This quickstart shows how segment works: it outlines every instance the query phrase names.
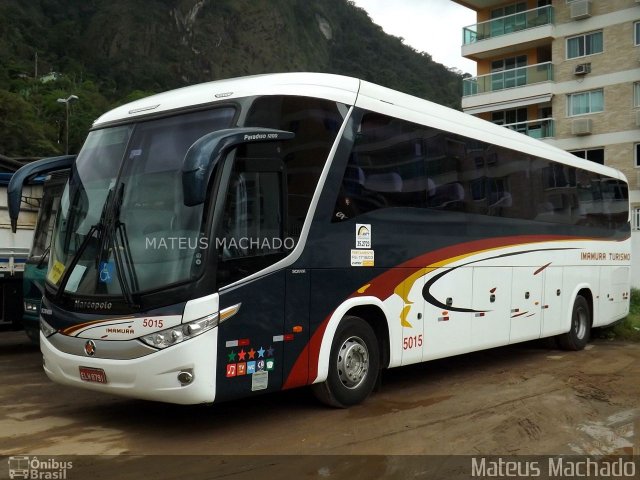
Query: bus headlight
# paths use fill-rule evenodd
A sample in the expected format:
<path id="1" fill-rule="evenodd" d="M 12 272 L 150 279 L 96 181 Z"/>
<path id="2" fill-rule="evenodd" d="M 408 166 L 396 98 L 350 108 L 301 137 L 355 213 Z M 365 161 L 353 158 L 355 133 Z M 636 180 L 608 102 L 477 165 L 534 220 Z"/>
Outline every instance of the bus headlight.
<path id="1" fill-rule="evenodd" d="M 161 349 L 171 346 L 197 336 L 207 331 L 212 329 L 218 325 L 218 313 L 209 315 L 193 321 L 147 335 L 139 338 L 141 341 L 153 347 Z"/>
<path id="2" fill-rule="evenodd" d="M 40 318 L 40 330 L 43 334 L 45 337 L 49 337 L 58 331 L 51 326 L 41 317 Z"/>

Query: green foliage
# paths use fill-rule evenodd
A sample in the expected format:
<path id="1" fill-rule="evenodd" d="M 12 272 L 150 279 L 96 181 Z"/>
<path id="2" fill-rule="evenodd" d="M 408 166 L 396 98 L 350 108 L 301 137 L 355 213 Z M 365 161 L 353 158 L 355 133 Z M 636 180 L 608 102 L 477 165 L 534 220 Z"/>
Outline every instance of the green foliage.
<path id="1" fill-rule="evenodd" d="M 0 89 L 0 145 L 7 156 L 25 156 L 40 155 L 43 151 L 56 152 L 56 146 L 50 139 L 55 135 L 48 124 L 40 122 L 34 105 L 30 103 L 19 95 Z"/>
<path id="2" fill-rule="evenodd" d="M 64 151 L 65 106 L 56 100 L 75 94 L 80 100 L 70 105 L 70 152 L 77 152 L 93 121 L 110 108 L 154 93 L 195 83 L 238 76 L 286 71 L 314 71 L 351 75 L 456 108 L 460 106 L 461 76 L 434 62 L 427 53 L 418 52 L 404 44 L 402 39 L 385 34 L 362 9 L 345 0 L 150 0 L 143 2 L 126 0 L 71 2 L 60 0 L 5 0 L 0 7 L 0 153 L 11 156 L 52 155 Z M 63 75 L 45 84 L 39 79 L 50 71 Z M 329 35 L 319 27 L 329 25 Z"/>

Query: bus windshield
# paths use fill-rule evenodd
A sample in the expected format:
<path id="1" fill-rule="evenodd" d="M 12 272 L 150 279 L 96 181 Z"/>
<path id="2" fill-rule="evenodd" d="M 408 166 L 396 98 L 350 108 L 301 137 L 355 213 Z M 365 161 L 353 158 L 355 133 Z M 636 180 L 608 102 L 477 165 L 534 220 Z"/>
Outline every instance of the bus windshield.
<path id="1" fill-rule="evenodd" d="M 229 127 L 235 115 L 235 108 L 225 107 L 92 131 L 78 156 L 63 194 L 54 232 L 47 283 L 57 289 L 63 284 L 64 292 L 81 295 L 120 295 L 147 291 L 190 280 L 193 262 L 199 262 L 199 249 L 192 248 L 159 250 L 148 246 L 172 237 L 191 242 L 198 240 L 203 224 L 203 204 L 189 207 L 184 205 L 180 171 L 185 153 L 197 139 L 210 132 Z"/>

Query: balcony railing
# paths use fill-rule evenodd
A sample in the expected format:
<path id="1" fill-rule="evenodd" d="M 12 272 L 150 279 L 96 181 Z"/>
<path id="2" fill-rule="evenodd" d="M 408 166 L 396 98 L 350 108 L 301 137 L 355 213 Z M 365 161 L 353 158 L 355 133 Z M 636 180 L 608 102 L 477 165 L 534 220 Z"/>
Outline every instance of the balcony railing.
<path id="1" fill-rule="evenodd" d="M 533 84 L 553 80 L 553 64 L 550 62 L 543 63 L 501 71 L 475 77 L 463 79 L 463 96 L 469 96 L 488 92 L 492 92 L 510 88 L 514 88 Z"/>
<path id="2" fill-rule="evenodd" d="M 553 7 L 550 5 L 545 6 L 509 15 L 472 25 L 463 28 L 463 45 L 469 44 L 495 37 L 553 23 L 554 21 Z"/>
<path id="3" fill-rule="evenodd" d="M 554 120 L 551 118 L 547 118 L 543 119 L 535 120 L 502 125 L 502 126 L 529 136 L 533 138 L 539 139 L 552 137 L 555 135 L 554 126 Z"/>

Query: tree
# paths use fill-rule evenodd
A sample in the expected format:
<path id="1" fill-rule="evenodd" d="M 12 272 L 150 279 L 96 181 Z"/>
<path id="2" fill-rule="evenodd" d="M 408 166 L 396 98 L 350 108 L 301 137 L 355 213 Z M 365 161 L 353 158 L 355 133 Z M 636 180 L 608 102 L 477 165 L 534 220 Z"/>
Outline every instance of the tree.
<path id="1" fill-rule="evenodd" d="M 31 104 L 26 101 L 19 95 L 0 89 L 0 148 L 3 154 L 9 156 L 38 156 L 55 154 L 59 152 L 58 147 L 52 142 L 50 132 L 46 132 L 46 125 L 41 123 L 38 119 Z"/>

